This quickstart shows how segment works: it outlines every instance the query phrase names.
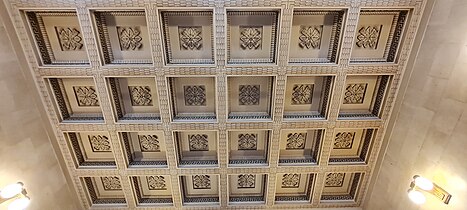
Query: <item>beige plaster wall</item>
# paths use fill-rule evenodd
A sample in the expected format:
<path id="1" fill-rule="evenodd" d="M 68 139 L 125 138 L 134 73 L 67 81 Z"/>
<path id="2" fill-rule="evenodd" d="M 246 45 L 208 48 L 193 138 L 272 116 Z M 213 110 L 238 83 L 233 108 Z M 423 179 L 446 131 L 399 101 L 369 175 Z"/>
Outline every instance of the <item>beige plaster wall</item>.
<path id="1" fill-rule="evenodd" d="M 6 28 L 8 24 L 3 22 L 0 14 L 0 187 L 13 182 L 20 181 L 24 182 L 31 200 L 29 210 L 38 210 L 53 209 L 67 210 L 78 209 L 75 205 L 75 197 L 68 185 L 62 170 L 56 157 L 45 127 L 47 122 L 41 118 L 41 112 L 36 103 L 37 91 L 29 75 L 23 73 L 19 60 L 14 51 L 12 45 L 15 41 L 10 40 L 7 34 Z M 0 205 L 0 209 L 7 209 L 7 205 Z M 5 12 L 2 8 L 0 4 L 0 13 Z"/>
<path id="2" fill-rule="evenodd" d="M 467 195 L 467 0 L 436 0 L 418 55 L 415 60 L 413 71 L 410 77 L 405 95 L 397 100 L 402 101 L 400 109 L 394 109 L 395 125 L 391 134 L 387 135 L 390 139 L 386 153 L 382 162 L 380 174 L 376 180 L 372 193 L 367 195 L 364 209 L 373 210 L 463 210 L 467 209 L 466 201 Z M 419 174 L 433 180 L 453 195 L 451 202 L 448 206 L 440 202 L 430 195 L 426 195 L 427 203 L 420 206 L 411 203 L 407 196 L 407 192 L 411 179 L 414 174 Z"/>

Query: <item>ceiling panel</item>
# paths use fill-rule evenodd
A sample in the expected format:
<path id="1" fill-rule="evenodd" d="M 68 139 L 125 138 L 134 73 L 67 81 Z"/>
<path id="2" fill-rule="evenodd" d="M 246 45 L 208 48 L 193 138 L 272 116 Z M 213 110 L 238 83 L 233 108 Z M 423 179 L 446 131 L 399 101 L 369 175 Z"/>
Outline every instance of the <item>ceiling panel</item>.
<path id="1" fill-rule="evenodd" d="M 375 166 L 385 128 L 418 24 L 424 2 L 420 0 L 385 1 L 371 0 L 349 2 L 336 0 L 316 1 L 293 0 L 289 1 L 272 0 L 212 1 L 123 1 L 75 2 L 52 0 L 46 2 L 9 0 L 11 14 L 43 100 L 68 169 L 84 209 L 97 207 L 128 208 L 146 207 L 236 209 L 357 207 L 361 205 Z"/>

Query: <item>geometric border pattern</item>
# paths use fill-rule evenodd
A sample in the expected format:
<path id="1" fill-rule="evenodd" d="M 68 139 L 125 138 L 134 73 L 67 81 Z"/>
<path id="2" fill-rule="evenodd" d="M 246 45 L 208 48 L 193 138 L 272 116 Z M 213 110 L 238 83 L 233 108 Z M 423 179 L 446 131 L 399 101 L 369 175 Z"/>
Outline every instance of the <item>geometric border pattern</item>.
<path id="1" fill-rule="evenodd" d="M 150 174 L 169 175 L 173 189 L 180 189 L 178 175 L 205 174 L 219 174 L 219 186 L 227 186 L 228 174 L 257 173 L 268 173 L 267 191 L 264 205 L 256 208 L 273 208 L 275 197 L 275 179 L 278 173 L 306 173 L 316 173 L 316 180 L 310 203 L 292 205 L 284 204 L 281 208 L 361 207 L 379 153 L 385 128 L 388 122 L 397 91 L 407 62 L 426 1 L 422 0 L 407 0 L 387 1 L 373 0 L 351 1 L 327 0 L 318 2 L 303 0 L 282 1 L 278 0 L 204 1 L 163 0 L 152 2 L 120 0 L 104 3 L 95 1 L 78 3 L 70 1 L 51 0 L 47 1 L 33 0 L 28 1 L 16 0 L 6 0 L 5 4 L 11 17 L 35 82 L 46 108 L 52 127 L 56 128 L 55 136 L 69 172 L 83 209 L 87 209 L 92 205 L 87 198 L 87 187 L 81 181 L 83 177 L 108 176 L 120 176 L 127 207 L 131 209 L 137 207 L 131 185 L 130 177 Z M 278 166 L 278 144 L 271 144 L 271 152 L 268 167 L 244 168 L 228 168 L 227 129 L 272 129 L 272 142 L 278 142 L 281 129 L 326 129 L 317 166 L 289 167 Z M 142 8 L 146 11 L 149 34 L 154 61 L 153 68 L 140 66 L 113 68 L 100 68 L 99 47 L 95 45 L 89 8 L 108 7 L 121 7 Z M 158 8 L 178 8 L 183 7 L 187 9 L 199 7 L 213 8 L 216 67 L 206 67 L 186 66 L 177 68 L 165 67 L 161 48 L 160 29 L 158 22 Z M 234 7 L 269 8 L 280 8 L 280 18 L 281 28 L 278 32 L 276 65 L 252 67 L 226 66 L 225 54 L 226 50 L 225 35 L 226 8 Z M 27 26 L 23 21 L 23 8 L 36 8 L 40 10 L 50 10 L 50 8 L 75 8 L 82 30 L 84 44 L 89 56 L 89 65 L 58 68 L 40 65 L 34 53 L 35 48 L 29 40 Z M 347 8 L 347 12 L 337 64 L 333 65 L 288 66 L 288 45 L 293 10 L 299 8 L 324 8 L 334 7 Z M 400 43 L 397 61 L 392 65 L 379 65 L 375 63 L 364 65 L 349 62 L 361 7 L 370 8 L 403 8 L 410 9 L 410 19 L 407 19 L 404 41 Z M 105 76 L 155 76 L 160 100 L 161 122 L 149 124 L 119 124 L 112 121 L 112 110 L 108 103 L 110 97 L 105 89 Z M 219 117 L 216 123 L 174 123 L 170 121 L 168 97 L 166 91 L 166 75 L 195 75 L 193 74 L 216 76 L 219 103 L 216 109 Z M 61 124 L 43 78 L 67 76 L 84 77 L 94 77 L 105 120 L 103 123 L 62 123 Z M 275 96 L 272 113 L 273 119 L 263 122 L 227 122 L 226 115 L 227 105 L 225 101 L 227 89 L 227 77 L 237 75 L 276 75 Z M 325 120 L 312 120 L 283 123 L 283 111 L 286 76 L 292 75 L 332 75 L 335 79 L 334 90 L 330 100 L 328 115 Z M 391 75 L 386 93 L 385 102 L 378 113 L 379 119 L 350 119 L 343 121 L 338 119 L 340 102 L 347 75 L 369 75 L 367 74 Z M 139 131 L 151 130 L 164 130 L 165 142 L 167 147 L 168 169 L 127 170 L 125 161 L 118 138 L 118 132 Z M 219 137 L 219 168 L 177 168 L 176 153 L 170 130 L 190 130 L 199 129 L 217 129 Z M 64 132 L 77 132 L 90 130 L 109 132 L 117 167 L 97 170 L 84 170 L 75 168 L 72 153 L 67 146 Z M 351 128 L 378 129 L 372 148 L 366 160 L 367 164 L 355 165 L 328 165 L 334 128 Z M 364 173 L 360 181 L 358 191 L 351 202 L 320 202 L 325 174 L 334 171 L 353 173 Z M 219 188 L 219 206 L 224 209 L 238 209 L 242 206 L 228 206 L 228 190 Z M 181 208 L 183 204 L 179 190 L 173 190 L 174 208 Z"/>

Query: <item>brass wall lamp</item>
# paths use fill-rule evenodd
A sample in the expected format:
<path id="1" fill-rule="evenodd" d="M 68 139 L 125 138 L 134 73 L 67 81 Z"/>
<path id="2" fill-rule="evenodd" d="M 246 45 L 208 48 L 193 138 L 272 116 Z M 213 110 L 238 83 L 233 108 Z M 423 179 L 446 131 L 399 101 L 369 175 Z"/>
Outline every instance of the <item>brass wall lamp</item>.
<path id="1" fill-rule="evenodd" d="M 410 187 L 408 191 L 408 195 L 411 200 L 415 203 L 418 204 L 422 204 L 426 202 L 426 198 L 424 194 L 421 192 L 426 192 L 431 194 L 433 195 L 446 204 L 448 204 L 452 196 L 452 195 L 442 188 L 431 181 L 425 178 L 418 175 L 414 175 L 412 183 L 411 181 Z"/>

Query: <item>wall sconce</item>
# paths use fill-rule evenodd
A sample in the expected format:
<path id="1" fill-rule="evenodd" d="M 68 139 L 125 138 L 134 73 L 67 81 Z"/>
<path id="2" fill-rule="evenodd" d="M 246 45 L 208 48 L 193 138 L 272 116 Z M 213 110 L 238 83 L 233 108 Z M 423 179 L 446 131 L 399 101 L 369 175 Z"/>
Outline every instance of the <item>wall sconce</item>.
<path id="1" fill-rule="evenodd" d="M 422 192 L 427 192 L 433 195 L 446 204 L 448 204 L 452 196 L 452 195 L 434 183 L 427 179 L 418 175 L 414 175 L 412 183 L 411 181 L 410 187 L 408 191 L 408 195 L 411 200 L 415 203 L 418 204 L 422 204 L 426 202 L 426 198 Z"/>
<path id="2" fill-rule="evenodd" d="M 4 203 L 9 202 L 8 206 L 8 210 L 22 210 L 26 208 L 28 206 L 30 202 L 30 198 L 26 195 L 27 193 L 23 183 L 22 182 L 18 182 L 13 184 L 8 185 L 2 189 L 0 189 L 0 204 Z"/>

